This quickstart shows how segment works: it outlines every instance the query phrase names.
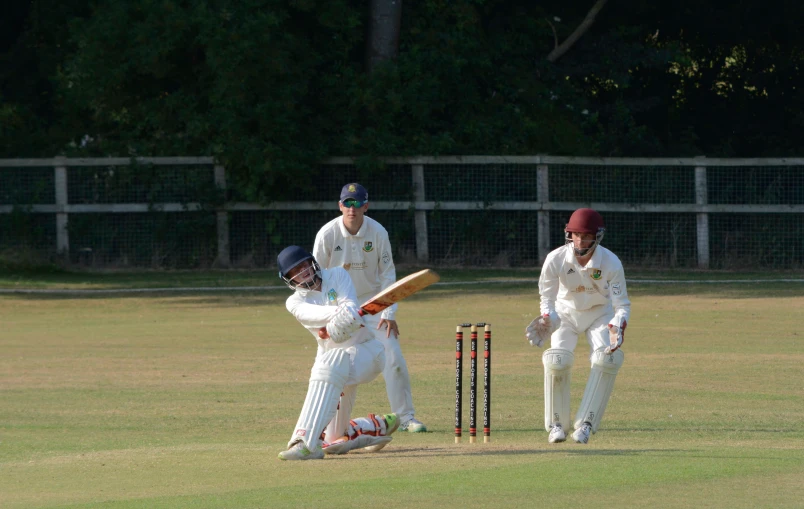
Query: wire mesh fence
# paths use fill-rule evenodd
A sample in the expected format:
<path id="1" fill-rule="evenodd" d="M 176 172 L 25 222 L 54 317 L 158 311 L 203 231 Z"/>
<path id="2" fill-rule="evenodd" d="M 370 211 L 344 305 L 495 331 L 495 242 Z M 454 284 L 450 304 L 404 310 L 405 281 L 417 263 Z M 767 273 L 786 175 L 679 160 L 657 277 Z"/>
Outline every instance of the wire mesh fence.
<path id="1" fill-rule="evenodd" d="M 311 250 L 316 232 L 324 223 L 340 215 L 337 205 L 342 185 L 358 180 L 369 190 L 369 215 L 387 228 L 397 263 L 455 266 L 538 267 L 547 251 L 563 244 L 563 228 L 573 210 L 586 205 L 601 211 L 608 229 L 602 243 L 617 253 L 627 266 L 662 268 L 763 269 L 801 269 L 804 259 L 804 160 L 624 159 L 461 157 L 393 159 L 368 170 L 349 159 L 335 159 L 310 169 L 291 200 L 259 204 L 241 201 L 246 194 L 235 186 L 220 188 L 222 169 L 209 158 L 159 158 L 135 160 L 0 160 L 0 252 L 4 256 L 32 256 L 90 267 L 206 268 L 215 266 L 270 268 L 281 248 L 295 243 Z"/>

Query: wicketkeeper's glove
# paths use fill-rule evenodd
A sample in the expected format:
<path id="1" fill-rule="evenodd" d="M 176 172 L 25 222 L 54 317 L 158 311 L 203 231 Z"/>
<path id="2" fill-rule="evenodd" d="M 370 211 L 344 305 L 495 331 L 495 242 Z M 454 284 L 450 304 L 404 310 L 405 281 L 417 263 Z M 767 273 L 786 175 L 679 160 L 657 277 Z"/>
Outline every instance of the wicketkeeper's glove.
<path id="1" fill-rule="evenodd" d="M 526 329 L 525 336 L 531 345 L 541 347 L 544 343 L 549 341 L 551 335 L 560 326 L 560 318 L 553 312 L 554 317 L 548 314 L 545 314 L 533 320 Z"/>
<path id="2" fill-rule="evenodd" d="M 621 326 L 617 327 L 619 326 L 608 324 L 610 345 L 606 348 L 605 353 L 610 354 L 620 348 L 624 340 L 624 331 L 627 326 L 627 322 L 623 319 Z"/>

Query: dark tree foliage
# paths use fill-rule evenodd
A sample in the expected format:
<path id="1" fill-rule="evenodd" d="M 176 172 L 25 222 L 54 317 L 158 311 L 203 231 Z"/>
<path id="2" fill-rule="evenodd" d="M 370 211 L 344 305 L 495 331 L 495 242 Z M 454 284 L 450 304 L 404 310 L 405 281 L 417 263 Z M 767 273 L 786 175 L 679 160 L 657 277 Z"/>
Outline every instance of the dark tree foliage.
<path id="1" fill-rule="evenodd" d="M 720 2 L 706 1 L 653 2 L 608 0 L 586 32 L 554 63 L 546 56 L 579 26 L 595 2 L 508 0 L 404 0 L 398 57 L 365 72 L 369 2 L 354 0 L 104 0 L 70 0 L 52 3 L 11 1 L 0 19 L 0 157 L 71 155 L 215 155 L 228 167 L 234 188 L 246 199 L 271 200 L 312 187 L 317 160 L 332 155 L 365 156 L 367 172 L 373 157 L 398 155 L 529 154 L 627 156 L 798 156 L 804 121 L 801 84 L 804 37 L 798 30 L 804 5 L 793 0 Z"/>
<path id="2" fill-rule="evenodd" d="M 89 3 L 85 0 L 63 0 L 59 2 L 50 2 L 10 0 L 4 2 L 0 16 L 0 157 L 51 156 L 62 151 L 70 136 L 64 132 L 63 117 L 59 110 L 57 77 L 61 67 L 74 49 L 70 42 L 70 35 L 66 21 L 89 13 Z"/>

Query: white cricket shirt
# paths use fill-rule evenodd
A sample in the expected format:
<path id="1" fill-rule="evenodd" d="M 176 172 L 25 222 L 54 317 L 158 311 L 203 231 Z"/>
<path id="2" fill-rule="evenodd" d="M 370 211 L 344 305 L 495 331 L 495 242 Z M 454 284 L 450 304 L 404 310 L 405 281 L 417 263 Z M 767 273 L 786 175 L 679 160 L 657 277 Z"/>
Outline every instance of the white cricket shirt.
<path id="1" fill-rule="evenodd" d="M 626 283 L 622 263 L 616 255 L 605 247 L 598 245 L 586 266 L 582 266 L 577 262 L 571 245 L 565 245 L 550 252 L 544 262 L 539 280 L 540 308 L 542 314 L 550 314 L 555 311 L 556 300 L 561 301 L 565 307 L 579 311 L 588 310 L 595 306 L 606 305 L 611 302 L 615 312 L 610 324 L 619 326 L 623 320 L 628 321 L 630 316 L 630 301 L 627 294 Z"/>
<path id="2" fill-rule="evenodd" d="M 358 299 L 358 306 L 397 281 L 391 246 L 386 229 L 378 222 L 366 216 L 363 217 L 363 223 L 357 234 L 351 235 L 343 223 L 343 215 L 325 224 L 317 233 L 312 254 L 322 268 L 342 267 L 347 270 L 354 284 Z M 393 320 L 398 306 L 394 304 L 381 313 L 381 318 Z"/>
<path id="3" fill-rule="evenodd" d="M 359 306 L 354 287 L 347 272 L 341 268 L 322 269 L 322 282 L 321 291 L 306 290 L 296 289 L 292 295 L 286 300 L 286 308 L 316 339 L 320 348 L 325 351 L 334 348 L 346 348 L 353 345 L 363 343 L 374 337 L 367 327 L 362 327 L 348 340 L 340 343 L 319 339 L 318 334 L 320 328 L 325 326 L 334 315 L 338 306 L 348 300 Z"/>

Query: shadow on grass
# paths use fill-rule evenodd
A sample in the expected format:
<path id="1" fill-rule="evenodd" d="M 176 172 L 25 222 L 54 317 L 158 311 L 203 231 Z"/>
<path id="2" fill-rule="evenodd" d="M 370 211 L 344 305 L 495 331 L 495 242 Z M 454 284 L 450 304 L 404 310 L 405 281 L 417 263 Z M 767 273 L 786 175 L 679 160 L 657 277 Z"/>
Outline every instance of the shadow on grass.
<path id="1" fill-rule="evenodd" d="M 250 306 L 284 306 L 285 301 L 290 294 L 288 290 L 283 291 L 221 291 L 199 294 L 199 291 L 145 292 L 127 293 L 123 292 L 101 293 L 27 293 L 5 294 L 21 300 L 38 301 L 81 300 L 92 301 L 97 300 L 120 299 L 140 300 L 145 299 L 161 300 L 172 299 L 181 299 L 181 304 L 192 306 L 227 307 Z"/>
<path id="2" fill-rule="evenodd" d="M 198 304 L 219 305 L 270 304 L 281 303 L 283 306 L 285 301 L 292 293 L 286 286 L 267 289 L 188 289 L 130 290 L 126 289 L 95 291 L 89 290 L 72 290 L 20 291 L 0 290 L 0 296 L 12 297 L 20 300 L 41 301 L 76 300 L 137 299 L 180 299 L 185 302 Z M 452 289 L 440 291 L 432 287 L 408 298 L 407 301 L 420 300 L 428 301 L 449 298 L 459 298 L 458 294 Z M 486 289 L 476 293 L 485 294 L 491 293 Z M 467 293 L 461 292 L 461 297 Z"/>
<path id="3" fill-rule="evenodd" d="M 0 273 L 0 295 L 31 299 L 130 298 L 159 298 L 194 295 L 209 295 L 208 299 L 213 302 L 237 296 L 250 299 L 263 295 L 289 295 L 290 290 L 283 286 L 274 273 L 262 272 L 227 273 L 223 272 L 154 272 L 150 273 L 94 274 L 60 274 L 54 277 L 44 276 L 16 277 Z M 687 296 L 699 298 L 730 299 L 794 297 L 804 296 L 804 276 L 797 274 L 777 274 L 760 278 L 753 274 L 685 274 L 659 282 L 655 279 L 647 279 L 645 274 L 627 275 L 628 291 L 632 299 L 642 296 Z M 442 280 L 413 298 L 439 299 L 462 298 L 473 296 L 521 296 L 529 299 L 538 293 L 538 273 L 510 271 L 454 270 L 442 275 Z M 401 271 L 397 276 L 402 277 L 407 274 Z"/>

